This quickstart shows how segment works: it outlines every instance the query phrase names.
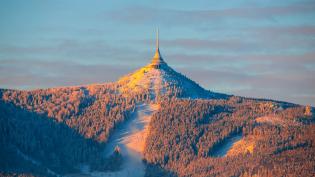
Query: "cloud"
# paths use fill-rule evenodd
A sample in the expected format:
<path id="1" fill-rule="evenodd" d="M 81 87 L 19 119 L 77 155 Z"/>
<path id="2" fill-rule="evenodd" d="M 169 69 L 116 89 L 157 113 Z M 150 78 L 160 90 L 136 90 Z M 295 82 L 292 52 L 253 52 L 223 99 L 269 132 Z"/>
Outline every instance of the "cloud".
<path id="1" fill-rule="evenodd" d="M 315 93 L 315 81 L 314 77 L 315 72 L 297 72 L 294 74 L 289 74 L 284 72 L 276 74 L 268 74 L 251 75 L 244 72 L 210 70 L 197 68 L 178 68 L 178 70 L 185 74 L 189 77 L 198 82 L 203 86 L 211 90 L 222 92 L 249 97 L 269 98 L 272 99 L 286 101 L 303 104 L 310 104 L 315 105 L 315 99 L 314 101 Z"/>
<path id="2" fill-rule="evenodd" d="M 212 60 L 207 61 L 207 56 L 202 56 L 199 58 L 193 55 L 186 56 L 182 55 L 178 61 L 165 58 L 169 62 L 170 66 L 181 72 L 199 83 L 206 88 L 211 90 L 245 96 L 267 98 L 287 101 L 304 104 L 310 104 L 315 105 L 314 99 L 315 77 L 315 70 L 309 70 L 303 66 L 308 62 L 314 63 L 314 59 L 315 53 L 298 56 L 292 56 L 288 57 L 284 56 L 249 56 L 242 58 L 236 58 L 232 56 L 217 56 Z M 77 62 L 30 60 L 17 60 L 11 59 L 9 60 L 2 60 L 0 67 L 0 87 L 5 88 L 29 89 L 77 85 L 84 85 L 94 83 L 99 83 L 111 81 L 115 81 L 122 76 L 132 71 L 137 68 L 127 65 L 92 64 L 84 64 Z M 244 62 L 249 63 L 240 67 L 234 67 L 231 63 L 235 63 Z M 182 66 L 178 64 L 171 64 L 177 62 L 187 64 Z M 201 67 L 204 65 L 213 65 L 216 67 Z M 270 62 L 260 62 L 267 59 Z M 190 57 L 194 58 L 195 60 L 190 61 Z M 205 60 L 204 64 L 199 61 Z"/>
<path id="3" fill-rule="evenodd" d="M 251 29 L 249 30 L 258 34 L 256 35 L 261 35 L 263 34 L 268 35 L 273 37 L 277 36 L 290 35 L 307 36 L 311 36 L 314 37 L 315 35 L 315 26 L 311 25 L 301 25 L 299 26 L 272 26 L 256 28 Z"/>
<path id="4" fill-rule="evenodd" d="M 259 20 L 263 19 L 272 20 L 274 16 L 280 16 L 310 13 L 314 12 L 315 7 L 315 3 L 306 3 L 302 4 L 293 4 L 285 6 L 259 7 L 240 7 L 220 9 L 198 10 L 182 10 L 140 6 L 128 7 L 122 9 L 114 10 L 110 12 L 106 12 L 105 17 L 114 21 L 135 24 L 140 24 L 156 22 L 166 25 L 189 25 L 205 23 L 211 23 L 218 22 L 229 19 L 241 18 L 242 19 Z"/>
<path id="5" fill-rule="evenodd" d="M 270 67 L 271 66 L 278 67 L 273 69 L 279 70 L 286 69 L 289 67 L 298 67 L 302 69 L 306 69 L 305 65 L 306 66 L 313 66 L 315 63 L 315 50 L 314 52 L 299 54 L 300 55 L 278 54 L 267 54 L 253 55 L 249 54 L 239 55 L 227 55 L 223 54 L 219 55 L 205 54 L 173 54 L 167 56 L 169 60 L 177 64 L 180 64 L 184 66 L 205 66 L 205 64 L 211 65 L 220 70 L 227 66 L 231 66 L 229 69 L 234 66 L 237 68 L 244 69 L 241 67 L 246 67 L 251 71 L 255 70 L 259 70 L 259 66 L 262 70 L 264 66 Z M 239 63 L 241 65 L 235 65 Z M 255 65 L 260 65 L 256 67 Z"/>
<path id="6" fill-rule="evenodd" d="M 148 47 L 154 43 L 147 33 L 154 25 L 162 27 L 162 34 L 161 47 L 162 55 L 169 65 L 179 70 L 209 89 L 246 96 L 271 98 L 307 104 L 311 103 L 315 105 L 314 99 L 315 51 L 315 25 L 313 21 L 315 14 L 315 3 L 311 1 L 300 1 L 295 3 L 284 1 L 280 2 L 245 3 L 238 2 L 208 5 L 201 9 L 200 5 L 172 3 L 176 9 L 164 8 L 167 4 L 155 7 L 119 5 L 107 8 L 100 7 L 87 12 L 84 7 L 79 11 L 65 7 L 64 12 L 72 14 L 79 13 L 81 17 L 71 14 L 64 19 L 63 13 L 42 12 L 33 14 L 28 12 L 28 17 L 32 23 L 25 23 L 19 20 L 7 24 L 2 33 L 3 38 L 0 42 L 0 87 L 25 89 L 87 84 L 98 82 L 114 81 L 123 75 L 149 62 L 152 54 Z M 43 21 L 33 21 L 40 16 Z M 13 12 L 12 16 L 21 14 Z"/>
<path id="7" fill-rule="evenodd" d="M 225 92 L 233 94 L 252 97 L 267 98 L 286 101 L 303 104 L 310 104 L 315 105 L 315 68 L 315 52 L 298 55 L 272 55 L 268 54 L 262 55 L 224 56 L 216 55 L 186 55 L 182 54 L 178 55 L 173 55 L 170 63 L 175 63 L 174 65 L 175 69 L 185 74 L 189 77 L 196 81 L 206 88 L 220 92 Z"/>
<path id="8" fill-rule="evenodd" d="M 182 51 L 191 52 L 202 51 L 215 53 L 236 54 L 250 54 L 273 53 L 284 53 L 289 52 L 293 53 L 297 51 L 301 51 L 306 52 L 315 51 L 315 28 L 300 26 L 302 27 L 291 27 L 267 28 L 255 29 L 247 30 L 247 36 L 239 35 L 228 36 L 222 35 L 218 32 L 213 32 L 219 35 L 214 39 L 210 37 L 200 38 L 182 38 L 164 39 L 161 42 L 161 47 L 171 49 L 181 49 Z M 148 40 L 138 40 L 137 42 L 144 45 L 148 45 L 153 43 L 153 40 L 146 39 Z M 300 34 L 296 34 L 300 31 Z"/>
<path id="9" fill-rule="evenodd" d="M 140 63 L 137 59 L 141 56 L 147 55 L 141 50 L 137 50 L 132 47 L 124 46 L 117 46 L 109 44 L 109 42 L 102 40 L 95 40 L 83 41 L 72 39 L 50 39 L 44 44 L 33 44 L 29 45 L 17 44 L 14 45 L 10 44 L 4 44 L 0 45 L 0 60 L 8 58 L 12 58 L 17 59 L 21 58 L 26 59 L 40 58 L 42 60 L 65 60 L 78 61 L 83 62 L 89 64 L 98 63 L 121 64 L 129 60 L 133 60 L 136 65 Z"/>
<path id="10" fill-rule="evenodd" d="M 114 81 L 123 75 L 131 71 L 135 68 L 129 66 L 109 65 L 101 65 L 99 64 L 89 65 L 72 62 L 66 62 L 34 60 L 3 60 L 0 66 L 0 87 L 3 88 L 30 89 L 63 86 L 82 85 L 94 83 L 100 83 Z"/>

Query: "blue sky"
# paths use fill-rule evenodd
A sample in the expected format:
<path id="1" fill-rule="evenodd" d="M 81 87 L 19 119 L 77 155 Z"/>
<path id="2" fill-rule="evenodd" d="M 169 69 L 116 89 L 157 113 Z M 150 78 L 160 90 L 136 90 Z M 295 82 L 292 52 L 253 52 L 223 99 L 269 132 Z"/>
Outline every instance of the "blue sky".
<path id="1" fill-rule="evenodd" d="M 91 83 L 113 81 L 139 67 L 143 66 L 149 62 L 154 53 L 155 28 L 160 27 L 160 46 L 162 55 L 169 65 L 201 84 L 205 88 L 215 91 L 251 97 L 268 98 L 298 103 L 315 105 L 315 0 L 255 0 L 211 1 L 207 0 L 193 1 L 156 1 L 142 0 L 138 1 L 104 0 L 55 0 L 51 1 L 33 0 L 1 0 L 0 8 L 0 88 L 30 89 L 87 84 Z"/>

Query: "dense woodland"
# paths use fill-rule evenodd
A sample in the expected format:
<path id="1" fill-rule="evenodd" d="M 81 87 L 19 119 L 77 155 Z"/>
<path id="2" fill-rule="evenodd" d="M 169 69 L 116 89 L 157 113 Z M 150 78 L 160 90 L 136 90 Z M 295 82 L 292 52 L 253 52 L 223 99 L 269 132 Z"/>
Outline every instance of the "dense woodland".
<path id="1" fill-rule="evenodd" d="M 110 133 L 116 126 L 124 121 L 134 111 L 137 100 L 146 100 L 144 95 L 131 96 L 127 98 L 115 93 L 115 84 L 107 84 L 105 85 L 95 85 L 87 87 L 60 88 L 29 91 L 1 90 L 0 111 L 0 129 L 1 137 L 0 141 L 1 145 L 0 150 L 1 155 L 0 164 L 0 171 L 10 173 L 19 172 L 26 172 L 34 174 L 44 175 L 64 174 L 77 172 L 81 165 L 89 165 L 92 170 L 118 170 L 121 159 L 116 157 L 110 158 L 104 158 L 102 152 Z"/>
<path id="2" fill-rule="evenodd" d="M 79 133 L 88 138 L 92 138 L 100 142 L 104 142 L 107 140 L 109 133 L 117 123 L 122 122 L 127 117 L 129 113 L 132 113 L 135 107 L 135 99 L 127 99 L 114 92 L 115 85 L 98 85 L 91 87 L 84 87 L 62 88 L 40 90 L 28 91 L 22 91 L 8 90 L 3 92 L 2 99 L 6 102 L 11 102 L 15 105 L 32 112 L 43 115 L 65 124 L 72 128 L 76 129 Z"/>
<path id="3" fill-rule="evenodd" d="M 313 108 L 268 100 L 253 99 L 208 93 L 212 99 L 180 99 L 170 95 L 166 97 L 152 97 L 152 93 L 147 92 L 125 95 L 118 93 L 119 85 L 115 84 L 103 84 L 83 87 L 44 89 L 30 91 L 0 90 L 0 131 L 1 135 L 0 144 L 0 170 L 4 175 L 23 174 L 30 174 L 42 176 L 53 176 L 57 174 L 66 174 L 78 172 L 80 165 L 89 165 L 92 170 L 118 170 L 123 160 L 119 154 L 115 152 L 107 159 L 101 154 L 112 131 L 135 111 L 136 105 L 142 102 L 158 101 L 163 106 L 154 114 L 150 123 L 150 130 L 146 144 L 144 161 L 147 165 L 146 176 L 289 176 L 314 176 L 315 163 L 315 129 Z M 243 134 L 242 141 L 252 145 L 252 150 L 246 150 L 247 147 L 235 150 L 230 156 L 218 157 L 214 155 L 224 142 L 233 136 Z M 171 92 L 184 95 L 179 88 L 171 88 Z"/>
<path id="4" fill-rule="evenodd" d="M 314 176 L 315 172 L 315 131 L 314 116 L 308 113 L 307 109 L 312 108 L 285 103 L 263 100 L 248 99 L 237 97 L 231 97 L 230 99 L 224 100 L 183 100 L 177 99 L 165 100 L 161 103 L 164 105 L 158 112 L 154 114 L 150 124 L 151 131 L 147 139 L 145 157 L 147 164 L 156 164 L 164 169 L 169 171 L 168 175 L 189 176 L 303 176 Z M 227 138 L 239 133 L 243 134 L 243 140 L 254 144 L 253 152 L 244 151 L 230 156 L 218 157 L 214 157 L 213 154 Z M 284 120 L 285 124 L 277 122 L 257 122 L 256 118 L 266 115 L 272 117 L 276 117 Z M 155 176 L 156 171 L 161 172 L 158 167 L 148 169 L 147 176 Z"/>

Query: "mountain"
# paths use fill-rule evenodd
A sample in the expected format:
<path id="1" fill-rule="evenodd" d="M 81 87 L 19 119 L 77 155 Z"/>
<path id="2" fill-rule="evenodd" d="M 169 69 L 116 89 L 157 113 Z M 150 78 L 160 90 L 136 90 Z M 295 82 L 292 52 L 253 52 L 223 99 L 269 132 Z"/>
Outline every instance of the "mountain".
<path id="1" fill-rule="evenodd" d="M 314 176 L 315 156 L 315 119 L 313 107 L 278 101 L 263 99 L 248 98 L 218 93 L 206 90 L 193 81 L 171 68 L 161 56 L 158 39 L 154 57 L 150 63 L 136 71 L 123 77 L 116 82 L 78 86 L 31 90 L 31 91 L 4 89 L 0 89 L 0 176 L 7 176 L 24 175 L 28 176 L 93 175 L 93 171 L 103 176 L 107 176 L 121 170 L 130 162 L 123 149 L 116 147 L 111 155 L 104 155 L 104 149 L 115 147 L 115 141 L 126 140 L 132 140 L 133 132 L 139 133 L 138 129 L 144 129 L 138 123 L 147 122 L 145 136 L 141 135 L 133 146 L 141 145 L 141 151 L 145 167 L 145 176 L 270 176 Z M 156 109 L 149 110 L 143 109 L 154 104 Z M 142 115 L 142 119 L 137 120 L 136 115 Z M 113 141 L 114 136 L 119 139 Z M 141 164 L 142 160 L 137 161 Z"/>
<path id="2" fill-rule="evenodd" d="M 124 94 L 128 94 L 133 93 L 133 94 L 144 93 L 148 93 L 152 99 L 165 96 L 173 96 L 183 98 L 224 98 L 228 97 L 228 95 L 211 92 L 206 90 L 193 81 L 181 74 L 172 69 L 163 59 L 160 53 L 159 47 L 157 43 L 156 52 L 151 62 L 146 66 L 141 68 L 133 73 L 127 75 L 118 80 L 119 88 L 120 92 Z"/>

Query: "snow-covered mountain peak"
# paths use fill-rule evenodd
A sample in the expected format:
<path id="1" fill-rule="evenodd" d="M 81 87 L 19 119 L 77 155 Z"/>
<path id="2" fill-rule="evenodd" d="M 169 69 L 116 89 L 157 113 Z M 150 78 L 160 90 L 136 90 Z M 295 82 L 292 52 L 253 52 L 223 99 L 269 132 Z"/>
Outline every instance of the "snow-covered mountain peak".
<path id="1" fill-rule="evenodd" d="M 162 57 L 160 52 L 159 45 L 158 32 L 157 34 L 156 49 L 153 57 L 150 63 L 134 72 L 123 77 L 118 81 L 119 88 L 120 92 L 127 95 L 130 94 L 145 94 L 150 95 L 150 98 L 153 99 L 162 96 L 172 96 L 184 98 L 210 98 L 227 97 L 223 94 L 219 94 L 208 91 L 204 89 L 196 83 L 185 76 L 177 72 L 173 69 L 166 63 Z"/>
<path id="2" fill-rule="evenodd" d="M 152 99 L 161 96 L 173 96 L 185 98 L 205 98 L 214 97 L 215 93 L 207 91 L 201 87 L 196 83 L 183 75 L 177 72 L 173 69 L 165 62 L 161 56 L 159 48 L 157 48 L 154 56 L 149 64 L 141 68 L 134 72 L 123 77 L 118 81 L 119 87 L 121 92 L 125 94 L 135 94 L 148 93 Z"/>

